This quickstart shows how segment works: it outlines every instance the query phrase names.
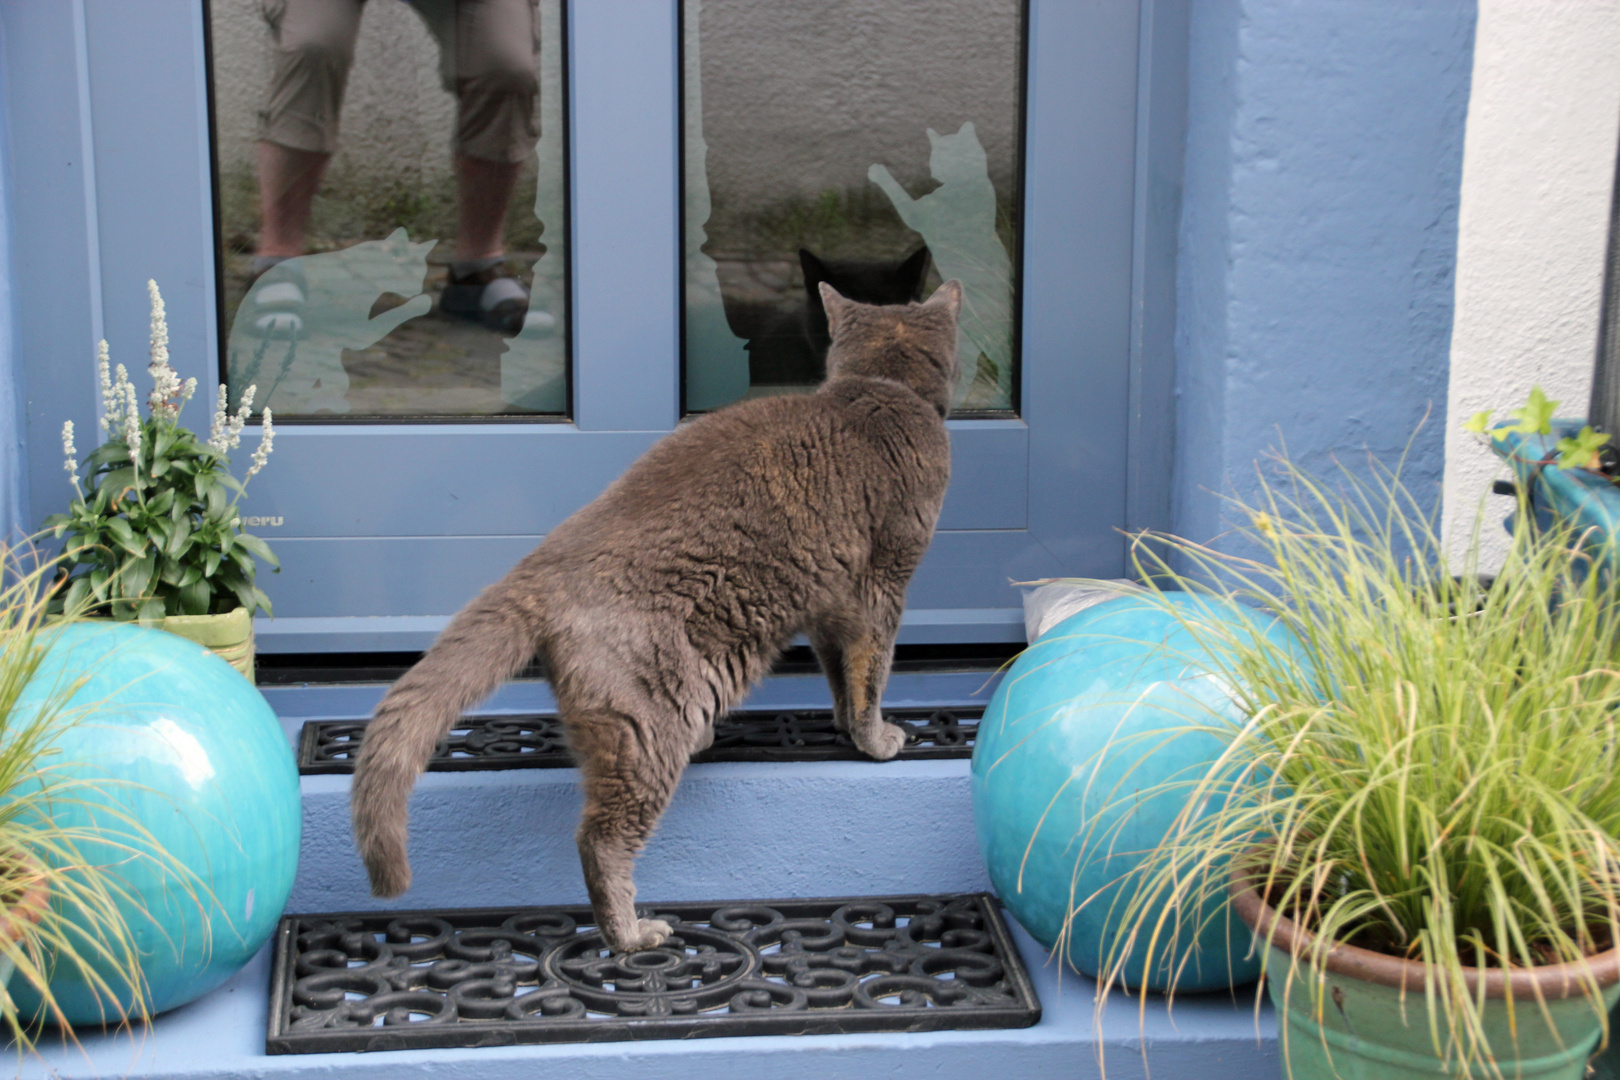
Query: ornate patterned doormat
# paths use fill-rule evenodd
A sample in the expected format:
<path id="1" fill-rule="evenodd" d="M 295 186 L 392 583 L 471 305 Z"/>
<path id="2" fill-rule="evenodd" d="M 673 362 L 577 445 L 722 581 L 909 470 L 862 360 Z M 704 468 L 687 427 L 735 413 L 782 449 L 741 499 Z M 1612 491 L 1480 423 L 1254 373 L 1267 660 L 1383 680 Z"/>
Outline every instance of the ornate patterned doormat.
<path id="1" fill-rule="evenodd" d="M 267 1053 L 279 1054 L 734 1036 L 1029 1027 L 1040 1019 L 1040 1002 L 993 899 L 989 894 L 656 905 L 645 910 L 671 923 L 675 934 L 659 949 L 614 956 L 592 925 L 588 906 L 285 916 L 276 936 Z"/>
<path id="2" fill-rule="evenodd" d="M 697 762 L 868 760 L 845 734 L 834 727 L 830 710 L 764 710 L 734 712 L 718 721 L 713 745 L 693 758 Z M 525 768 L 567 767 L 573 764 L 566 750 L 560 721 L 553 715 L 467 717 L 439 747 L 427 768 L 437 771 Z M 885 717 L 910 729 L 907 743 L 898 755 L 899 759 L 970 758 L 982 706 L 964 708 L 885 710 Z M 306 721 L 300 734 L 299 767 L 302 774 L 352 773 L 366 721 Z"/>

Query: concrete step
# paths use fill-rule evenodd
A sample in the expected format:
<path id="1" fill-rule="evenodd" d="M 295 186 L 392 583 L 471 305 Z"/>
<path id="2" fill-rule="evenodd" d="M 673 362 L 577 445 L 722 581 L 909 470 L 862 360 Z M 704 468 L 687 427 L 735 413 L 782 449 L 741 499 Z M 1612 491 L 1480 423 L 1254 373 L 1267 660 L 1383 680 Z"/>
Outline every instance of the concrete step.
<path id="1" fill-rule="evenodd" d="M 1238 994 L 1190 996 L 1178 999 L 1172 1012 L 1155 996 L 1139 1016 L 1139 999 L 1115 995 L 1098 1016 L 1094 1008 L 1094 983 L 1047 961 L 1046 951 L 1013 924 L 1012 931 L 1042 1001 L 1043 1019 L 1033 1027 L 1018 1030 L 728 1038 L 335 1054 L 268 1056 L 264 1053 L 270 960 L 267 949 L 223 987 L 201 1000 L 158 1018 L 145 1030 L 108 1035 L 82 1032 L 80 1047 L 42 1046 L 38 1057 L 22 1060 L 19 1077 L 73 1080 L 118 1076 L 173 1080 L 472 1080 L 516 1080 L 542 1076 L 550 1080 L 835 1080 L 948 1080 L 1098 1078 L 1133 1080 L 1147 1076 L 1232 1080 L 1278 1075 L 1275 1027 L 1268 1005 L 1256 1012 L 1252 988 Z"/>

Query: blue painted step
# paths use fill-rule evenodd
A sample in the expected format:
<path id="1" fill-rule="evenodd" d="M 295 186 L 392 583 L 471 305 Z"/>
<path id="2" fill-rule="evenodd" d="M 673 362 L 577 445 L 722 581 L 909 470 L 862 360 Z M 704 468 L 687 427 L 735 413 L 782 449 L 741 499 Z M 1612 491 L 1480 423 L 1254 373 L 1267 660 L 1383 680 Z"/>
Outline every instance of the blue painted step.
<path id="1" fill-rule="evenodd" d="M 1093 982 L 1048 963 L 1045 951 L 1014 925 L 1012 930 L 1042 1000 L 1043 1019 L 1031 1028 L 996 1031 L 734 1038 L 267 1057 L 264 1048 L 268 999 L 269 953 L 261 953 L 240 975 L 211 995 L 157 1019 L 148 1030 L 111 1036 L 82 1033 L 82 1048 L 43 1047 L 39 1058 L 22 1061 L 21 1078 L 149 1077 L 153 1080 L 443 1080 L 447 1078 L 581 1080 L 765 1080 L 925 1080 L 1099 1078 L 1098 1049 L 1104 1050 L 1108 1080 L 1134 1080 L 1144 1075 L 1142 1047 L 1153 1076 L 1207 1080 L 1251 1080 L 1278 1075 L 1275 1027 L 1268 1005 L 1256 1016 L 1251 991 L 1179 999 L 1169 1015 L 1159 998 L 1149 998 L 1144 1027 L 1139 1025 L 1138 999 L 1114 996 L 1097 1024 Z"/>
<path id="2" fill-rule="evenodd" d="M 732 897 L 864 895 L 982 891 L 989 888 L 972 827 L 968 760 L 874 763 L 715 763 L 689 768 L 666 815 L 637 866 L 639 894 L 674 901 Z M 574 769 L 532 769 L 491 772 L 425 773 L 411 802 L 412 890 L 395 902 L 372 899 L 349 829 L 349 776 L 304 777 L 304 850 L 288 910 L 308 913 L 393 907 L 434 908 L 574 903 L 587 899 L 573 837 L 579 814 L 578 776 Z"/>
<path id="3" fill-rule="evenodd" d="M 705 764 L 689 768 L 669 810 L 637 868 L 640 894 L 675 901 L 737 896 L 796 896 L 962 892 L 988 889 L 972 827 L 967 760 L 938 761 Z M 586 899 L 573 838 L 579 812 L 578 775 L 572 768 L 424 774 L 411 803 L 412 891 L 392 903 L 372 899 L 350 833 L 347 775 L 304 777 L 304 841 L 300 869 L 288 910 L 308 913 L 386 907 L 423 908 L 575 903 Z M 364 717 L 384 691 L 374 686 L 267 691 L 293 738 L 302 719 Z M 886 700 L 890 705 L 983 704 L 989 697 L 986 672 L 896 677 Z M 753 708 L 826 707 L 826 682 L 817 676 L 770 679 L 748 703 Z M 516 713 L 550 711 L 555 707 L 544 683 L 513 683 L 479 711 Z"/>

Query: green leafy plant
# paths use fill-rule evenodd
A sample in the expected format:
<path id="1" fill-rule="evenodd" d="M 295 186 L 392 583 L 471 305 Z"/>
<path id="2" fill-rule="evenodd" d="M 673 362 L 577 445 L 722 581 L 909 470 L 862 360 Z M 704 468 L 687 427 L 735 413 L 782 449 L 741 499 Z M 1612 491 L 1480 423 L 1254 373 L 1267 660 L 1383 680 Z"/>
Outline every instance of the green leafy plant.
<path id="1" fill-rule="evenodd" d="M 1523 434 L 1552 435 L 1551 421 L 1560 402 L 1548 399 L 1540 387 L 1532 387 L 1526 406 L 1510 411 L 1510 416 L 1519 423 L 1491 428 L 1491 410 L 1477 412 L 1461 426 L 1466 430 L 1477 435 L 1494 439 L 1511 432 Z M 1596 472 L 1602 472 L 1601 451 L 1611 441 L 1609 433 L 1599 433 L 1587 424 L 1573 437 L 1562 437 L 1556 444 L 1558 466 L 1565 469 L 1580 468 Z"/>
<path id="2" fill-rule="evenodd" d="M 1206 733 L 1220 740 L 1224 752 L 1210 770 L 1172 782 L 1187 806 L 1118 905 L 1120 937 L 1112 943 L 1103 996 L 1117 983 L 1131 949 L 1147 949 L 1150 968 L 1174 951 L 1185 913 L 1224 899 L 1233 867 L 1241 865 L 1269 904 L 1315 936 L 1306 956 L 1292 958 L 1287 993 L 1325 986 L 1327 951 L 1343 943 L 1425 963 L 1425 990 L 1410 1003 L 1422 1031 L 1424 1009 L 1435 1055 L 1462 1076 L 1502 1076 L 1514 1048 L 1491 1042 L 1469 974 L 1573 962 L 1582 993 L 1600 1020 L 1606 1010 L 1587 961 L 1620 941 L 1620 610 L 1569 528 L 1518 529 L 1494 583 L 1478 575 L 1479 524 L 1448 553 L 1426 508 L 1403 487 L 1396 469 L 1326 484 L 1285 463 L 1281 481 L 1263 479 L 1257 500 L 1235 505 L 1249 553 L 1236 555 L 1175 538 L 1142 538 L 1134 548 L 1140 576 L 1154 587 L 1199 591 L 1267 610 L 1293 634 L 1293 645 L 1167 604 L 1197 640 L 1247 720 L 1236 726 L 1213 714 L 1161 739 Z M 1539 1002 L 1519 1000 L 1519 1025 Z"/>
<path id="3" fill-rule="evenodd" d="M 1558 461 L 1560 468 L 1581 468 L 1593 471 L 1600 471 L 1602 467 L 1600 454 L 1603 447 L 1610 443 L 1609 433 L 1599 433 L 1589 426 L 1583 426 L 1575 437 L 1562 437 L 1555 446 L 1560 455 Z"/>
<path id="4" fill-rule="evenodd" d="M 142 973 L 140 944 L 122 912 L 142 908 L 120 872 L 136 865 L 152 865 L 175 888 L 171 895 L 182 902 L 204 903 L 207 887 L 161 847 L 145 826 L 106 798 L 109 781 L 76 777 L 55 744 L 66 729 L 85 720 L 89 709 L 68 706 L 84 677 L 46 685 L 29 706 L 19 707 L 24 691 L 35 682 L 59 617 L 46 629 L 48 603 L 59 591 L 45 587 L 56 570 L 53 560 L 0 547 L 0 741 L 0 963 L 14 966 L 9 985 L 27 984 L 41 1003 L 38 1015 L 24 1015 L 0 982 L 0 1016 L 19 1053 L 32 1050 L 40 1022 L 53 1023 L 70 1038 L 73 1032 L 49 988 L 53 974 L 66 973 L 108 1002 L 130 1002 L 125 1014 L 106 1017 L 113 1023 L 148 1019 L 148 990 Z M 60 824 L 60 809 L 81 801 L 95 807 L 95 827 Z M 80 613 L 69 608 L 66 621 Z"/>
<path id="5" fill-rule="evenodd" d="M 221 385 L 209 437 L 204 441 L 179 423 L 181 408 L 195 393 L 196 379 L 181 382 L 168 361 L 168 338 L 162 298 L 155 282 L 148 282 L 152 308 L 149 416 L 141 417 L 135 391 L 122 364 L 110 373 L 106 341 L 100 344 L 98 361 L 103 400 L 102 428 L 110 437 L 86 459 L 81 483 L 71 420 L 63 427 L 65 466 L 76 493 L 67 513 L 49 516 L 43 527 L 65 543 L 60 561 L 66 584 L 51 599 L 52 614 L 83 607 L 123 621 L 229 612 L 238 607 L 271 612 L 270 600 L 256 584 L 256 558 L 280 567 L 266 542 L 242 530 L 237 505 L 247 482 L 264 467 L 273 445 L 272 413 L 263 409 L 261 441 L 241 482 L 230 473 L 228 453 L 239 445 L 256 388 L 248 387 L 235 414 L 227 412 L 226 388 Z"/>

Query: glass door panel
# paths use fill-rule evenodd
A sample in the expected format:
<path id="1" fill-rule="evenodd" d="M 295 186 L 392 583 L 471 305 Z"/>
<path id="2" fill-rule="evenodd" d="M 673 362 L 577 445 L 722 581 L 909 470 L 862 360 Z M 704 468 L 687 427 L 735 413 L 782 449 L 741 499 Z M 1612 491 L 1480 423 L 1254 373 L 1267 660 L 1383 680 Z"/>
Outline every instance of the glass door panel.
<path id="1" fill-rule="evenodd" d="M 965 284 L 956 414 L 1013 415 L 1018 385 L 1016 328 L 1025 21 L 1023 0 L 682 0 L 683 82 L 685 408 L 702 412 L 744 397 L 812 390 L 824 377 L 827 329 L 817 284 L 825 280 L 851 299 L 884 305 L 922 299 L 945 278 Z"/>
<path id="2" fill-rule="evenodd" d="M 250 385 L 279 421 L 429 417 L 559 418 L 568 412 L 568 317 L 564 39 L 562 0 L 416 0 L 409 4 L 338 0 L 209 0 L 223 375 L 235 403 Z"/>

